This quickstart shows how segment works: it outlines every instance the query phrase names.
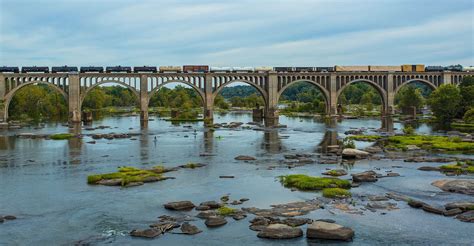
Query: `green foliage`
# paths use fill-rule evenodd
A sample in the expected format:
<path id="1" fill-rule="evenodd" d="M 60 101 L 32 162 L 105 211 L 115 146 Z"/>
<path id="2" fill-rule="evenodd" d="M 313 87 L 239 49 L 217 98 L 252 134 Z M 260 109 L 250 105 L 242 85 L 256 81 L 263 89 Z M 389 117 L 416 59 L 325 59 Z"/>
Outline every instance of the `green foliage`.
<path id="1" fill-rule="evenodd" d="M 126 185 L 133 182 L 143 182 L 147 178 L 151 177 L 162 178 L 161 174 L 156 172 L 155 173 L 155 169 L 149 170 L 144 170 L 132 167 L 119 167 L 118 172 L 102 174 L 89 175 L 87 179 L 88 184 L 96 184 L 100 181 L 103 180 L 120 179 L 122 187 Z"/>
<path id="2" fill-rule="evenodd" d="M 438 168 L 440 168 L 442 172 L 454 173 L 459 175 L 462 174 L 474 173 L 474 166 L 472 162 L 471 161 L 467 161 L 463 162 L 459 161 L 457 163 L 453 164 L 448 164 L 442 165 Z"/>
<path id="3" fill-rule="evenodd" d="M 468 124 L 474 123 L 474 107 L 471 108 L 467 111 L 466 112 L 463 117 L 463 119 L 465 123 L 470 123 Z M 474 97 L 474 94 L 471 95 Z"/>
<path id="4" fill-rule="evenodd" d="M 50 86 L 42 84 L 36 85 L 28 85 L 18 90 L 14 95 L 9 106 L 10 118 L 14 120 L 31 120 L 38 121 L 46 119 L 52 119 L 57 120 L 66 118 L 68 114 L 67 102 L 61 94 Z"/>
<path id="5" fill-rule="evenodd" d="M 55 140 L 64 140 L 69 139 L 73 137 L 74 137 L 74 135 L 69 133 L 60 133 L 58 134 L 54 134 L 49 136 L 50 139 Z"/>
<path id="6" fill-rule="evenodd" d="M 202 108 L 202 100 L 200 96 L 196 90 L 192 88 L 187 87 L 180 85 L 178 85 L 172 89 L 165 87 L 160 88 L 158 92 L 153 95 L 150 99 L 150 107 L 164 107 L 174 109 L 181 109 L 184 107 L 188 109 Z"/>
<path id="7" fill-rule="evenodd" d="M 408 125 L 405 125 L 403 129 L 403 133 L 406 135 L 413 135 L 415 134 L 415 130 L 412 126 Z"/>
<path id="8" fill-rule="evenodd" d="M 231 98 L 229 100 L 233 108 L 234 107 L 249 108 L 253 108 L 257 106 L 262 107 L 265 103 L 263 97 L 262 97 L 256 94 L 258 93 L 254 93 L 246 97 L 241 97 L 235 96 Z"/>
<path id="9" fill-rule="evenodd" d="M 464 115 L 466 112 L 473 108 L 474 108 L 474 76 L 470 75 L 472 76 L 465 76 L 460 84 L 459 83 L 460 93 L 462 98 L 461 103 L 460 116 Z"/>
<path id="10" fill-rule="evenodd" d="M 230 108 L 230 105 L 226 102 L 224 97 L 220 94 L 216 96 L 214 100 L 214 106 L 218 108 L 226 110 Z"/>
<path id="11" fill-rule="evenodd" d="M 113 106 L 121 107 L 126 106 L 139 106 L 139 101 L 135 94 L 129 89 L 125 87 L 116 85 L 114 86 L 99 86 L 92 89 L 86 96 L 83 103 L 83 109 L 93 109 L 97 110 Z"/>
<path id="12" fill-rule="evenodd" d="M 343 139 L 343 146 L 344 150 L 346 148 L 354 148 L 352 149 L 356 148 L 355 144 L 352 138 L 347 138 Z"/>
<path id="13" fill-rule="evenodd" d="M 280 176 L 280 181 L 285 187 L 290 188 L 296 188 L 302 190 L 321 190 L 325 188 L 339 188 L 350 189 L 351 185 L 349 181 L 336 178 L 326 177 L 314 177 L 301 174 L 294 174 L 292 175 Z"/>
<path id="14" fill-rule="evenodd" d="M 351 192 L 345 189 L 337 188 L 326 188 L 322 190 L 322 194 L 324 197 L 331 198 L 346 198 L 351 197 Z"/>
<path id="15" fill-rule="evenodd" d="M 408 85 L 403 87 L 402 87 L 398 93 L 397 94 L 395 99 L 397 106 L 401 109 L 403 113 L 407 114 L 411 114 L 412 113 L 412 109 L 414 106 L 417 110 L 423 107 L 425 100 L 422 94 L 422 93 L 421 89 L 416 87 L 413 85 Z"/>
<path id="16" fill-rule="evenodd" d="M 452 120 L 457 114 L 459 110 L 460 104 L 462 99 L 459 88 L 454 85 L 448 84 L 443 84 L 434 91 L 430 96 L 428 100 L 428 104 L 430 105 L 432 112 L 433 110 L 434 115 L 439 122 L 445 124 L 449 124 Z"/>
<path id="17" fill-rule="evenodd" d="M 228 206 L 223 206 L 217 209 L 217 214 L 218 214 L 222 216 L 229 216 L 234 214 L 237 210 L 238 209 L 227 207 Z"/>
<path id="18" fill-rule="evenodd" d="M 448 151 L 460 151 L 469 152 L 469 153 L 474 151 L 474 143 L 470 142 L 460 142 L 455 139 L 447 137 L 441 136 L 433 136 L 413 135 L 408 136 L 392 136 L 388 137 L 389 146 L 401 149 L 406 149 L 406 145 L 415 145 L 423 149 L 436 149 Z"/>
<path id="19" fill-rule="evenodd" d="M 374 135 L 351 135 L 353 136 L 349 136 L 346 138 L 357 141 L 362 141 L 373 142 L 378 140 L 382 138 L 382 136 Z"/>
<path id="20" fill-rule="evenodd" d="M 345 104 L 342 100 L 346 100 L 347 104 L 362 104 L 366 105 L 370 103 L 374 105 L 382 105 L 382 100 L 378 91 L 371 85 L 367 83 L 363 82 L 357 82 L 352 84 L 351 84 L 344 89 L 341 95 L 338 99 L 338 103 Z M 344 95 L 344 97 L 341 96 Z"/>

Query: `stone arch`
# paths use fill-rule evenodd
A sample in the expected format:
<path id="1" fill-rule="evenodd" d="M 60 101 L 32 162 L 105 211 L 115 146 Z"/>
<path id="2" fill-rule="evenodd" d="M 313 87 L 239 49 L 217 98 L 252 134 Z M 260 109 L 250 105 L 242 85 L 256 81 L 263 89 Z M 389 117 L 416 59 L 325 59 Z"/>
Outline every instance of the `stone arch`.
<path id="1" fill-rule="evenodd" d="M 245 83 L 257 89 L 257 91 L 259 91 L 261 95 L 264 99 L 265 106 L 269 105 L 268 104 L 268 95 L 266 91 L 263 88 L 256 84 L 251 81 L 242 79 L 233 79 L 223 84 L 214 91 L 216 92 L 213 92 L 212 99 L 213 103 L 215 98 L 223 88 L 233 83 L 240 82 Z"/>
<path id="2" fill-rule="evenodd" d="M 44 84 L 49 86 L 58 92 L 62 95 L 66 103 L 68 104 L 68 94 L 62 89 L 58 86 L 52 83 L 45 81 L 29 81 L 19 85 L 7 93 L 4 98 L 4 120 L 6 121 L 8 120 L 8 116 L 9 106 L 16 92 L 20 89 L 27 86 L 37 84 Z"/>
<path id="3" fill-rule="evenodd" d="M 394 95 L 396 95 L 401 88 L 406 85 L 413 82 L 420 82 L 429 86 L 433 91 L 437 89 L 436 85 L 427 80 L 419 78 L 414 78 L 409 80 L 408 80 L 402 83 L 396 87 L 394 91 Z"/>
<path id="4" fill-rule="evenodd" d="M 316 82 L 312 80 L 306 79 L 299 79 L 301 80 L 296 80 L 289 83 L 284 86 L 278 91 L 277 96 L 276 102 L 278 102 L 281 96 L 286 89 L 296 83 L 301 82 L 305 82 L 315 86 L 322 92 L 324 100 L 325 100 L 326 108 L 326 113 L 329 113 L 330 111 L 330 94 L 328 90 L 321 85 Z"/>
<path id="5" fill-rule="evenodd" d="M 382 104 L 383 110 L 384 111 L 388 110 L 387 93 L 382 87 L 375 82 L 371 80 L 365 79 L 356 79 L 350 81 L 343 86 L 337 91 L 335 101 L 336 99 L 335 103 L 337 104 L 339 98 L 345 88 L 354 83 L 361 82 L 362 82 L 366 83 L 370 85 L 378 91 L 380 96 L 382 100 Z"/>
<path id="6" fill-rule="evenodd" d="M 205 96 L 203 91 L 198 87 L 192 83 L 189 82 L 184 80 L 169 80 L 167 81 L 162 83 L 156 87 L 148 93 L 148 100 L 147 105 L 148 105 L 152 96 L 156 94 L 161 88 L 167 84 L 174 83 L 181 83 L 187 85 L 191 87 L 197 92 L 201 99 L 203 107 L 205 106 Z"/>
<path id="7" fill-rule="evenodd" d="M 104 80 L 106 81 L 101 81 L 89 87 L 82 93 L 81 92 L 80 105 L 81 110 L 82 108 L 82 104 L 87 95 L 96 87 L 103 84 L 110 83 L 118 84 L 123 86 L 129 89 L 133 92 L 139 101 L 140 99 L 140 95 L 138 91 L 133 87 L 124 82 L 120 81 L 112 80 Z"/>

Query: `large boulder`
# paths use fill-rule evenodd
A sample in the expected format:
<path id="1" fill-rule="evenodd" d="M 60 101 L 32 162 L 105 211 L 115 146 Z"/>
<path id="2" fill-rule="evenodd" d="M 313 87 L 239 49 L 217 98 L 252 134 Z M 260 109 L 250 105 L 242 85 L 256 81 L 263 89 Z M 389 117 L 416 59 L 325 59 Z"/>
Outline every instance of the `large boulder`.
<path id="1" fill-rule="evenodd" d="M 352 174 L 352 178 L 354 182 L 375 182 L 378 180 L 377 177 L 377 173 L 373 171 L 366 171 L 364 172 L 359 173 L 355 174 Z"/>
<path id="2" fill-rule="evenodd" d="M 345 148 L 342 152 L 342 157 L 344 158 L 351 159 L 355 158 L 359 159 L 366 158 L 369 156 L 369 153 L 365 151 L 349 148 Z"/>
<path id="3" fill-rule="evenodd" d="M 225 218 L 221 216 L 211 216 L 206 219 L 205 223 L 207 227 L 218 227 L 226 224 L 227 222 Z"/>
<path id="4" fill-rule="evenodd" d="M 448 192 L 452 192 L 471 195 L 474 195 L 474 179 L 445 179 L 443 180 L 438 180 L 431 183 L 432 185 L 437 187 L 444 191 Z"/>
<path id="5" fill-rule="evenodd" d="M 184 222 L 181 226 L 180 230 L 181 228 L 182 233 L 190 235 L 199 234 L 197 233 L 203 232 L 200 229 L 193 225 L 188 223 L 189 222 Z"/>
<path id="6" fill-rule="evenodd" d="M 180 201 L 176 202 L 171 202 L 164 205 L 165 208 L 171 210 L 175 210 L 179 211 L 184 210 L 190 210 L 194 208 L 196 206 L 190 201 Z"/>
<path id="7" fill-rule="evenodd" d="M 277 239 L 288 239 L 300 237 L 304 234 L 301 228 L 297 227 L 293 227 L 283 224 L 272 224 L 266 227 L 257 234 L 257 236 L 262 238 Z"/>
<path id="8" fill-rule="evenodd" d="M 354 235 L 354 231 L 350 228 L 334 223 L 329 223 L 322 221 L 316 221 L 309 225 L 307 229 L 307 237 L 313 239 L 323 239 L 336 240 L 351 241 Z"/>

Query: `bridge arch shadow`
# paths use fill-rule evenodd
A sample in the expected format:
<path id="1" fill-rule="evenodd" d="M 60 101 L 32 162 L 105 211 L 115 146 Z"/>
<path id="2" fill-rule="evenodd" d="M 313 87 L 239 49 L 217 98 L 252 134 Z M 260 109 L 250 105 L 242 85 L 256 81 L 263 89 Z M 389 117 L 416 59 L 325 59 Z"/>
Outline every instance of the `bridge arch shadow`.
<path id="1" fill-rule="evenodd" d="M 37 80 L 38 81 L 29 81 L 21 84 L 11 90 L 5 95 L 4 100 L 4 119 L 8 119 L 9 115 L 9 109 L 11 102 L 14 97 L 15 94 L 21 89 L 30 86 L 35 86 L 40 84 L 45 85 L 53 89 L 62 95 L 67 106 L 68 104 L 68 95 L 63 89 L 56 85 L 50 82 Z"/>

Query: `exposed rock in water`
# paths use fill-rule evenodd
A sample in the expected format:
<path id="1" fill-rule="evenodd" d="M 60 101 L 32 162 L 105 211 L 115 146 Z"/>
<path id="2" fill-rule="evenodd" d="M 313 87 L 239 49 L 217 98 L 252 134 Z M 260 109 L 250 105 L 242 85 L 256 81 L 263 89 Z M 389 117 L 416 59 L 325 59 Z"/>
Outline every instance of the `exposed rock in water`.
<path id="1" fill-rule="evenodd" d="M 158 236 L 162 233 L 161 232 L 159 229 L 155 229 L 151 228 L 153 229 L 138 230 L 134 230 L 130 232 L 130 235 L 134 237 L 153 238 Z"/>
<path id="2" fill-rule="evenodd" d="M 197 214 L 196 217 L 203 219 L 206 219 L 213 216 L 217 216 L 217 215 L 216 211 L 208 210 L 210 211 L 203 211 Z"/>
<path id="3" fill-rule="evenodd" d="M 297 227 L 293 227 L 283 224 L 272 224 L 266 227 L 257 234 L 257 236 L 262 238 L 277 239 L 287 239 L 300 237 L 303 235 L 303 231 L 299 228 Z"/>
<path id="4" fill-rule="evenodd" d="M 389 199 L 388 197 L 384 196 L 373 195 L 369 195 L 368 198 L 371 201 L 388 201 Z"/>
<path id="5" fill-rule="evenodd" d="M 410 199 L 408 200 L 408 204 L 410 207 L 417 208 L 421 208 L 425 205 L 427 204 L 421 201 Z"/>
<path id="6" fill-rule="evenodd" d="M 321 239 L 338 240 L 347 241 L 351 241 L 354 235 L 354 231 L 350 228 L 334 223 L 329 223 L 321 221 L 316 221 L 308 226 L 307 231 L 307 238 Z"/>
<path id="7" fill-rule="evenodd" d="M 383 152 L 383 149 L 381 147 L 377 146 L 371 146 L 364 149 L 367 152 L 372 154 L 379 153 Z"/>
<path id="8" fill-rule="evenodd" d="M 463 211 L 462 210 L 458 208 L 453 208 L 455 209 L 452 209 L 444 211 L 443 215 L 446 216 L 453 216 L 463 213 Z"/>
<path id="9" fill-rule="evenodd" d="M 233 159 L 238 160 L 249 161 L 256 160 L 256 158 L 251 156 L 240 155 L 236 157 Z"/>
<path id="10" fill-rule="evenodd" d="M 445 204 L 445 209 L 448 210 L 459 208 L 460 209 L 463 211 L 472 210 L 474 210 L 474 202 L 455 202 L 451 203 Z"/>
<path id="11" fill-rule="evenodd" d="M 194 208 L 196 206 L 190 201 L 179 201 L 177 202 L 171 202 L 164 205 L 165 208 L 167 209 L 180 211 L 181 210 L 190 210 Z"/>
<path id="12" fill-rule="evenodd" d="M 425 171 L 438 171 L 442 170 L 438 167 L 426 166 L 421 166 L 423 167 L 419 167 L 418 170 Z"/>
<path id="13" fill-rule="evenodd" d="M 198 205 L 200 206 L 195 207 L 195 210 L 200 211 L 210 210 L 211 208 L 208 206 L 202 205 Z"/>
<path id="14" fill-rule="evenodd" d="M 396 203 L 386 202 L 376 201 L 372 201 L 374 202 L 369 202 L 366 206 L 366 208 L 376 210 L 376 209 L 391 210 L 398 209 L 396 205 L 397 205 Z"/>
<path id="15" fill-rule="evenodd" d="M 457 160 L 454 158 L 436 157 L 411 157 L 413 158 L 408 158 L 403 161 L 408 162 L 452 162 Z"/>
<path id="16" fill-rule="evenodd" d="M 200 206 L 207 206 L 211 208 L 209 209 L 216 209 L 221 207 L 221 204 L 217 203 L 219 202 L 213 201 L 208 201 L 200 203 Z"/>
<path id="17" fill-rule="evenodd" d="M 457 216 L 456 215 L 456 219 L 461 220 L 459 221 L 474 223 L 474 210 L 470 210 L 470 211 L 463 213 Z"/>
<path id="18" fill-rule="evenodd" d="M 320 208 L 321 206 L 319 201 L 313 200 L 302 202 L 295 202 L 284 204 L 275 205 L 271 205 L 272 209 L 261 209 L 253 207 L 249 208 L 242 208 L 243 211 L 259 216 L 270 217 L 292 217 L 304 215 L 308 214 L 310 212 Z"/>
<path id="19" fill-rule="evenodd" d="M 352 174 L 352 178 L 354 182 L 375 182 L 378 180 L 377 177 L 377 173 L 373 171 L 365 171 L 365 172 L 354 174 Z"/>
<path id="20" fill-rule="evenodd" d="M 201 232 L 203 232 L 202 231 L 198 229 L 199 228 L 193 225 L 186 222 L 181 225 L 181 230 L 184 234 L 193 235 L 197 234 Z"/>
<path id="21" fill-rule="evenodd" d="M 326 172 L 321 173 L 324 175 L 337 176 L 342 176 L 347 175 L 347 171 L 343 169 L 332 169 L 334 170 L 330 170 Z"/>
<path id="22" fill-rule="evenodd" d="M 17 219 L 16 216 L 11 215 L 10 215 L 3 216 L 3 219 L 8 220 L 16 220 Z"/>
<path id="23" fill-rule="evenodd" d="M 225 218 L 221 216 L 211 216 L 206 219 L 205 223 L 207 227 L 218 227 L 226 224 L 227 222 Z"/>
<path id="24" fill-rule="evenodd" d="M 422 207 L 423 210 L 430 213 L 438 214 L 443 215 L 445 211 L 445 210 L 441 208 L 437 208 L 433 206 L 426 204 L 425 203 Z"/>
<path id="25" fill-rule="evenodd" d="M 471 195 L 474 195 L 474 179 L 445 179 L 443 180 L 438 180 L 431 183 L 432 185 L 437 187 L 444 191 L 448 192 L 452 192 Z"/>
<path id="26" fill-rule="evenodd" d="M 355 158 L 360 159 L 367 158 L 369 155 L 369 153 L 365 151 L 349 148 L 344 148 L 342 152 L 342 157 L 347 159 L 351 159 Z"/>
<path id="27" fill-rule="evenodd" d="M 311 222 L 313 220 L 306 218 L 287 218 L 283 220 L 282 219 L 282 224 L 285 224 L 292 227 L 302 226 L 303 225 Z"/>

